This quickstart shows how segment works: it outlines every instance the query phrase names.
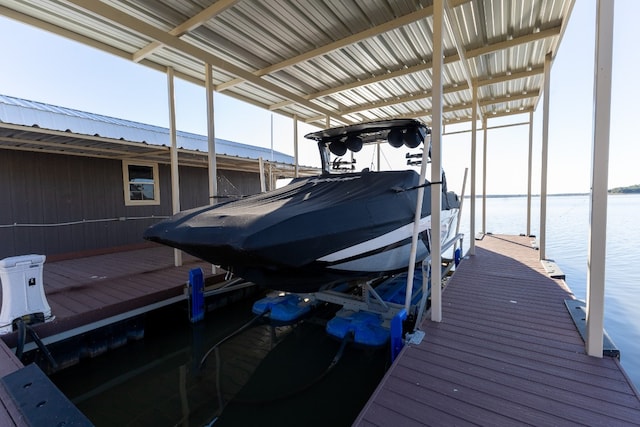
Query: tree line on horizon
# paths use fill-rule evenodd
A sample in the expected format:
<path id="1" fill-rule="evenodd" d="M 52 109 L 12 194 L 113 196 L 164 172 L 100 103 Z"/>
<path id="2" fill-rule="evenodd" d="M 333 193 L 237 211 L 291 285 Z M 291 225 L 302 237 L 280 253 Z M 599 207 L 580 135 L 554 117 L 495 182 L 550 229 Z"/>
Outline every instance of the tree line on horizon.
<path id="1" fill-rule="evenodd" d="M 640 184 L 624 187 L 619 187 L 612 189 L 609 190 L 609 193 L 615 194 L 619 194 L 624 193 L 624 194 L 635 193 L 640 193 Z"/>

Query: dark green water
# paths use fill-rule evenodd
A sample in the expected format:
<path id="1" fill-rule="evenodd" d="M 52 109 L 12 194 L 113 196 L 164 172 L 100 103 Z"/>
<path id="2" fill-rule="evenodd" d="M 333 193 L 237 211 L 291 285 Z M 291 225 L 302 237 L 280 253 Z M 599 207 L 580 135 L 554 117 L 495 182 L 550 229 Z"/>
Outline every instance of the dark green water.
<path id="1" fill-rule="evenodd" d="M 52 375 L 51 379 L 96 426 L 207 426 L 348 426 L 353 422 L 383 376 L 389 364 L 388 349 L 375 350 L 347 347 L 335 367 L 327 371 L 341 344 L 327 335 L 321 323 L 306 321 L 293 326 L 274 327 L 257 323 L 221 345 L 208 356 L 204 364 L 199 364 L 202 358 L 213 345 L 254 318 L 251 308 L 253 301 L 249 300 L 206 314 L 204 321 L 196 325 L 189 323 L 183 307 L 172 307 L 147 316 L 144 339 L 109 352 Z"/>

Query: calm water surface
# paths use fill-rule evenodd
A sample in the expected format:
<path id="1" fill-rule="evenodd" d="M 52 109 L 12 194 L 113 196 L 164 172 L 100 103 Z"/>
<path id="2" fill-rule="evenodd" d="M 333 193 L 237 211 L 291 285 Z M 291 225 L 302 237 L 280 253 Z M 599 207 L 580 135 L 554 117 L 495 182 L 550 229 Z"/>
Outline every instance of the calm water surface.
<path id="1" fill-rule="evenodd" d="M 189 425 L 242 426 L 265 425 L 292 426 L 339 426 L 351 424 L 388 368 L 388 350 L 372 351 L 348 347 L 334 369 L 327 371 L 341 344 L 327 336 L 322 325 L 309 322 L 296 327 L 273 328 L 267 325 L 257 325 L 220 346 L 200 365 L 201 358 L 215 343 L 252 319 L 251 300 L 207 314 L 203 323 L 191 326 L 185 313 L 178 308 L 168 309 L 150 318 L 144 339 L 53 375 L 51 380 L 98 426 L 160 426 Z M 640 195 L 609 195 L 607 241 L 605 329 L 621 352 L 621 363 L 638 388 L 640 383 L 640 271 L 636 264 L 640 253 L 640 224 L 635 217 L 640 211 Z M 586 296 L 589 196 L 553 196 L 548 198 L 547 257 L 555 260 L 566 275 L 566 281 L 577 297 L 584 300 Z M 522 197 L 487 198 L 487 231 L 499 234 L 518 234 L 526 232 L 526 198 Z M 539 198 L 533 198 L 532 234 L 539 235 Z M 460 232 L 466 233 L 465 244 L 468 248 L 468 220 L 469 202 L 467 198 Z M 479 217 L 475 231 L 482 231 Z"/>
<path id="2" fill-rule="evenodd" d="M 202 358 L 216 343 L 253 319 L 250 300 L 206 314 L 204 321 L 196 325 L 189 324 L 184 308 L 174 307 L 157 312 L 147 318 L 145 338 L 92 359 L 84 359 L 77 365 L 52 375 L 51 379 L 96 426 L 280 426 L 347 426 L 355 419 L 388 368 L 389 358 L 387 349 L 371 350 L 346 347 L 335 367 L 328 369 L 342 344 L 327 335 L 322 324 L 307 322 L 294 326 L 274 327 L 258 323 L 219 346 L 201 363 Z"/>

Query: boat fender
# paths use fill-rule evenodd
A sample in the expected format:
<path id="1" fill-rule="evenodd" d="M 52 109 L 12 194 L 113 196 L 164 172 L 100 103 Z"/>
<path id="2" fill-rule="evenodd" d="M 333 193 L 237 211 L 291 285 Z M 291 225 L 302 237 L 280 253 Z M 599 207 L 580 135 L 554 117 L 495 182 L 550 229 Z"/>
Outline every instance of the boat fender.
<path id="1" fill-rule="evenodd" d="M 403 338 L 403 323 L 407 316 L 407 311 L 403 308 L 392 318 L 391 323 L 390 337 L 391 353 L 391 362 L 393 362 L 399 353 L 402 349 L 404 345 Z"/>
<path id="2" fill-rule="evenodd" d="M 461 255 L 462 251 L 461 248 L 456 248 L 454 255 L 454 262 L 456 267 L 458 266 L 461 260 Z"/>

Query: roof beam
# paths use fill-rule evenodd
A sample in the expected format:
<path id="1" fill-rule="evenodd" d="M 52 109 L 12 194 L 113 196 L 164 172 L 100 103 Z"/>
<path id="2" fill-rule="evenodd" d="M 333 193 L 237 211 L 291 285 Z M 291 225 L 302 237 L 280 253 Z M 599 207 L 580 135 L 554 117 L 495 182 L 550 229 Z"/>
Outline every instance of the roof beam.
<path id="1" fill-rule="evenodd" d="M 507 82 L 510 81 L 534 76 L 542 74 L 544 71 L 544 66 L 540 66 L 518 71 L 510 71 L 502 74 L 490 76 L 486 78 L 478 80 L 476 84 L 479 87 Z"/>
<path id="2" fill-rule="evenodd" d="M 352 35 L 293 57 L 281 62 L 253 72 L 254 76 L 261 76 L 272 73 L 277 71 L 328 53 L 359 42 L 366 39 L 374 37 L 379 34 L 401 27 L 433 15 L 433 5 L 408 14 Z M 216 90 L 221 92 L 243 82 L 243 79 L 235 79 L 228 82 L 218 85 Z"/>
<path id="3" fill-rule="evenodd" d="M 321 114 L 331 117 L 339 122 L 348 124 L 352 122 L 334 112 L 307 100 L 276 85 L 264 80 L 241 68 L 219 58 L 214 55 L 184 41 L 130 15 L 104 3 L 91 0 L 67 0 L 75 5 L 151 39 L 159 41 L 167 46 L 207 63 L 228 73 L 236 75 L 253 84 L 286 99 L 291 100 Z"/>
<path id="4" fill-rule="evenodd" d="M 445 27 L 449 27 L 451 33 L 452 33 L 457 53 L 460 58 L 463 74 L 469 88 L 473 88 L 472 74 L 466 56 L 466 51 L 457 21 L 452 18 L 452 11 L 448 1 L 445 0 L 443 6 L 444 13 L 443 14 L 443 20 Z"/>
<path id="5" fill-rule="evenodd" d="M 0 14 L 23 23 L 80 43 L 111 54 L 126 60 L 131 60 L 131 55 L 130 53 L 107 44 L 79 34 L 69 30 L 16 11 L 0 5 Z M 144 59 L 139 62 L 140 64 L 161 72 L 166 72 L 166 67 L 150 60 Z M 175 72 L 175 76 L 197 85 L 202 85 L 202 81 L 196 79 L 192 76 L 179 72 Z"/>
<path id="6" fill-rule="evenodd" d="M 169 31 L 168 34 L 179 37 L 195 29 L 233 5 L 239 1 L 237 0 L 219 0 L 214 3 L 178 26 Z M 138 62 L 164 45 L 158 41 L 153 41 L 133 54 L 131 59 L 135 62 Z"/>
<path id="7" fill-rule="evenodd" d="M 453 105 L 443 108 L 443 113 L 450 113 L 463 110 L 470 109 L 472 108 L 471 103 L 463 103 L 461 104 Z M 513 110 L 508 112 L 495 114 L 485 112 L 486 118 L 492 118 L 528 112 L 533 110 L 533 108 L 526 108 L 522 110 Z M 422 117 L 430 118 L 432 111 L 430 109 L 411 114 L 405 114 L 394 117 L 397 118 L 424 118 Z M 507 102 L 510 100 L 516 100 L 515 96 L 511 97 L 506 97 L 489 101 L 485 101 L 485 107 L 496 103 Z M 444 120 L 448 123 L 457 123 L 471 120 L 470 117 L 465 120 Z M 525 99 L 528 97 L 532 98 L 538 95 L 537 93 L 529 96 L 519 95 L 517 99 Z"/>
<path id="8" fill-rule="evenodd" d="M 486 54 L 495 52 L 495 51 L 508 49 L 519 45 L 557 36 L 561 33 L 562 25 L 558 25 L 541 31 L 535 31 L 531 33 L 494 43 L 478 48 L 467 51 L 467 58 L 469 59 Z"/>
<path id="9" fill-rule="evenodd" d="M 419 72 L 430 70 L 433 62 L 429 61 L 410 67 L 405 67 L 401 69 L 376 76 L 366 79 L 354 81 L 341 86 L 336 87 L 304 96 L 306 99 L 310 100 L 322 97 L 391 79 Z M 520 44 L 543 39 L 548 37 L 552 37 L 559 34 L 562 26 L 557 26 L 537 33 L 533 33 L 496 43 L 472 50 L 466 52 L 467 59 L 509 48 Z M 543 73 L 542 67 L 536 67 L 529 70 L 525 70 L 516 72 L 512 72 L 511 77 L 507 74 L 497 77 L 493 77 L 489 80 L 479 80 L 477 84 L 481 86 L 498 83 L 510 80 L 528 77 Z M 444 63 L 447 64 L 460 61 L 461 57 L 458 53 L 444 58 Z M 279 103 L 280 107 L 285 106 L 291 103 Z M 269 108 L 275 109 L 279 107 Z"/>
<path id="10" fill-rule="evenodd" d="M 530 92 L 512 95 L 511 94 L 498 98 L 492 98 L 481 100 L 479 100 L 479 106 L 484 107 L 495 104 L 504 103 L 536 97 L 539 96 L 540 92 L 539 90 L 535 90 Z"/>
<path id="11" fill-rule="evenodd" d="M 346 115 L 369 110 L 395 105 L 406 103 L 406 102 L 419 101 L 432 96 L 432 91 L 419 91 L 421 92 L 412 93 L 402 97 L 393 98 L 370 104 L 363 104 L 347 110 L 341 110 L 341 114 Z M 450 86 L 444 89 L 443 93 L 453 93 L 455 92 L 470 89 L 466 84 L 459 84 L 456 86 Z"/>
<path id="12" fill-rule="evenodd" d="M 419 100 L 419 97 L 425 98 L 431 97 L 431 91 L 425 91 L 411 94 L 401 97 L 384 100 L 375 103 L 365 104 L 349 109 L 339 111 L 344 115 L 354 114 L 355 113 Z M 537 74 L 538 68 L 527 71 L 501 75 L 494 79 L 488 80 L 484 80 L 478 83 L 477 86 L 482 86 L 499 83 L 522 78 Z M 507 102 L 534 97 L 539 96 L 539 90 L 515 95 L 510 95 L 496 99 L 487 99 L 480 101 L 480 105 L 484 106 L 498 103 Z M 450 86 L 444 89 L 444 93 L 447 94 L 469 89 L 469 86 L 465 83 Z M 539 67 L 541 71 L 543 67 Z M 471 108 L 469 105 L 467 108 Z"/>
<path id="13" fill-rule="evenodd" d="M 354 81 L 341 86 L 303 96 L 307 99 L 311 100 L 356 88 L 369 85 L 415 73 L 432 69 L 432 62 L 430 61 L 410 67 L 404 67 L 398 70 L 392 71 L 372 77 L 367 79 Z M 454 55 L 445 58 L 445 64 L 451 63 L 459 60 L 459 55 Z M 281 107 L 292 104 L 290 103 L 285 103 L 273 104 Z M 278 107 L 274 107 L 273 109 L 280 108 Z"/>

